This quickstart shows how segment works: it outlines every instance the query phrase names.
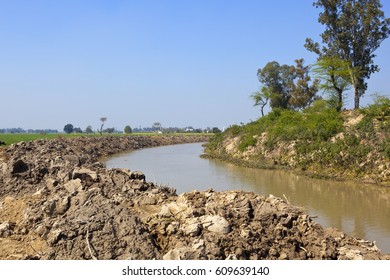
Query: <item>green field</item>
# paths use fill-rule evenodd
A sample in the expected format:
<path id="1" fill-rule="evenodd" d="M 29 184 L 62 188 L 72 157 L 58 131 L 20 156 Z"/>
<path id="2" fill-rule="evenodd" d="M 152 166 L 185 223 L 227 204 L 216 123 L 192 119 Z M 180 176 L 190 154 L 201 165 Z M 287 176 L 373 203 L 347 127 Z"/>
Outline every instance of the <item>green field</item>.
<path id="1" fill-rule="evenodd" d="M 86 134 L 82 133 L 76 134 L 67 134 L 63 133 L 53 134 L 41 134 L 19 133 L 10 134 L 12 133 L 7 133 L 5 134 L 0 134 L 0 141 L 5 142 L 6 146 L 23 141 L 31 141 L 41 139 L 55 139 L 60 137 L 71 138 L 86 136 L 91 137 L 100 137 L 100 134 Z M 146 136 L 169 135 L 212 135 L 212 133 L 204 134 L 206 133 L 171 133 L 167 134 L 149 133 L 136 133 L 128 134 L 116 133 L 111 134 L 104 134 L 101 136 L 141 136 L 139 135 Z"/>
<path id="2" fill-rule="evenodd" d="M 40 139 L 53 139 L 61 137 L 65 137 L 67 138 L 80 136 L 81 135 L 73 134 L 35 134 L 25 133 L 27 134 L 21 133 L 14 133 L 10 134 L 0 134 L 0 141 L 2 141 L 6 143 L 6 145 L 11 145 L 11 144 L 23 141 L 30 141 Z"/>

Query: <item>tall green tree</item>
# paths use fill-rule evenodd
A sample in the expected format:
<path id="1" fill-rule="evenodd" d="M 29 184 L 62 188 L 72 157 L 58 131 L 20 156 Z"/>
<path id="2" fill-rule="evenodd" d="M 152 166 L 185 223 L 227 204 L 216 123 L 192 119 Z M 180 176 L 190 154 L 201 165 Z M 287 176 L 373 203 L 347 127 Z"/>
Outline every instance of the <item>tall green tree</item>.
<path id="1" fill-rule="evenodd" d="M 311 82 L 311 78 L 309 74 L 309 67 L 304 65 L 304 60 L 302 59 L 295 60 L 296 65 L 280 65 L 278 62 L 274 61 L 267 63 L 264 68 L 258 70 L 257 74 L 260 82 L 262 83 L 263 87 L 262 91 L 267 90 L 271 108 L 277 108 L 298 110 L 303 109 L 311 104 L 316 99 L 318 90 L 318 79 Z M 260 104 L 264 103 L 264 93 L 253 94 L 252 97 L 255 101 L 255 106 L 258 100 Z"/>
<path id="2" fill-rule="evenodd" d="M 319 15 L 318 21 L 325 26 L 325 30 L 321 35 L 322 41 L 322 45 L 307 37 L 305 46 L 308 50 L 317 53 L 321 58 L 325 56 L 337 57 L 348 62 L 350 79 L 354 92 L 354 105 L 355 109 L 359 108 L 360 97 L 363 96 L 367 88 L 366 80 L 370 78 L 371 74 L 379 71 L 378 65 L 374 64 L 375 52 L 383 41 L 390 36 L 390 19 L 385 17 L 380 0 L 318 0 L 313 4 L 317 8 L 322 8 L 323 10 Z M 354 70 L 359 69 L 359 71 Z"/>
<path id="3" fill-rule="evenodd" d="M 291 88 L 291 84 L 293 79 L 293 74 L 290 66 L 286 65 L 280 65 L 277 61 L 273 61 L 266 64 L 264 68 L 258 69 L 257 75 L 260 82 L 263 86 L 273 93 L 270 99 L 270 104 L 271 108 L 280 108 L 287 109 L 290 95 Z"/>
<path id="4" fill-rule="evenodd" d="M 327 96 L 327 100 L 333 108 L 340 112 L 345 102 L 346 95 L 345 92 L 350 89 L 351 85 L 350 67 L 348 61 L 342 60 L 337 57 L 330 57 L 326 56 L 319 59 L 312 69 L 313 72 L 320 81 L 319 87 Z"/>

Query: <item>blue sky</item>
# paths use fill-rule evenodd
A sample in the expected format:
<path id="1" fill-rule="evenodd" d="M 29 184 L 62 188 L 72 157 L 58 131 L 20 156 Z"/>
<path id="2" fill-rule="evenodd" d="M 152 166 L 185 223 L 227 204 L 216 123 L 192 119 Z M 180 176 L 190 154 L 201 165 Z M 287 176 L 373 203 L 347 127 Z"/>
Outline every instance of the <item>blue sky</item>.
<path id="1" fill-rule="evenodd" d="M 106 127 L 123 129 L 125 125 L 147 127 L 158 121 L 165 127 L 173 126 L 214 127 L 227 127 L 232 124 L 246 123 L 260 116 L 259 108 L 254 107 L 249 95 L 260 87 L 256 74 L 267 62 L 275 60 L 282 64 L 293 64 L 295 59 L 304 58 L 307 64 L 315 63 L 316 57 L 304 48 L 305 38 L 310 37 L 318 41 L 323 28 L 317 21 L 319 10 L 313 7 L 311 0 L 290 1 L 230 0 L 195 0 L 83 1 L 64 0 L 50 1 L 36 0 L 32 1 L 0 0 L 0 128 L 16 127 L 41 129 L 50 128 L 62 130 L 65 124 L 70 123 L 83 129 L 90 125 L 96 130 L 100 125 L 99 117 L 107 117 Z M 390 75 L 390 38 L 382 43 L 375 60 L 382 70 L 372 76 L 366 96 L 362 101 L 363 106 L 371 101 L 370 94 L 376 92 L 386 95 L 390 93 L 389 79 Z M 390 1 L 382 1 L 386 17 L 390 16 Z M 353 106 L 351 98 L 348 108 Z"/>

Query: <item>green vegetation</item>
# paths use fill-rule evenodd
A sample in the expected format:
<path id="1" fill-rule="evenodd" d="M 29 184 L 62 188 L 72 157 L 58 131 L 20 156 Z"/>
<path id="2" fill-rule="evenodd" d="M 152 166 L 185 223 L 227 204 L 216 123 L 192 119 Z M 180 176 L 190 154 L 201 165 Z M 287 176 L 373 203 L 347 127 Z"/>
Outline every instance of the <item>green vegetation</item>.
<path id="1" fill-rule="evenodd" d="M 304 66 L 304 60 L 302 59 L 295 60 L 296 65 L 280 65 L 278 62 L 274 61 L 267 63 L 262 69 L 258 69 L 257 75 L 259 80 L 263 85 L 260 91 L 250 95 L 255 102 L 255 106 L 261 106 L 262 116 L 264 107 L 270 99 L 270 107 L 273 108 L 299 110 L 306 108 L 314 102 L 319 97 L 317 96 L 319 80 L 315 79 L 312 83 L 309 73 L 310 68 L 308 66 Z"/>
<path id="2" fill-rule="evenodd" d="M 363 176 L 386 183 L 388 175 L 387 169 L 390 157 L 390 98 L 377 96 L 373 105 L 359 110 L 359 103 L 367 88 L 366 80 L 380 68 L 374 64 L 375 52 L 383 41 L 390 36 L 390 19 L 385 17 L 380 0 L 364 0 L 360 1 L 338 0 L 316 0 L 314 6 L 321 9 L 318 20 L 326 28 L 321 35 L 322 45 L 307 37 L 305 48 L 318 55 L 317 62 L 312 66 L 304 66 L 303 59 L 295 60 L 295 65 L 282 65 L 275 61 L 268 62 L 263 68 L 258 69 L 257 75 L 261 85 L 259 90 L 251 95 L 254 105 L 260 107 L 262 118 L 243 126 L 233 125 L 221 135 L 214 136 L 205 151 L 211 156 L 235 162 L 243 161 L 255 166 L 286 166 L 328 176 L 341 175 L 345 177 Z M 354 97 L 354 111 L 342 110 L 350 88 Z M 265 116 L 264 110 L 268 103 L 272 111 Z M 324 98 L 316 94 L 320 89 L 324 94 Z M 313 80 L 310 75 L 311 71 L 315 75 Z M 259 164 L 260 160 L 266 164 Z"/>
<path id="3" fill-rule="evenodd" d="M 358 111 L 345 111 L 339 112 L 325 100 L 318 100 L 302 111 L 276 109 L 256 121 L 241 126 L 235 125 L 228 128 L 224 133 L 214 136 L 207 147 L 206 153 L 213 157 L 235 162 L 245 161 L 254 166 L 283 166 L 304 171 L 308 171 L 312 174 L 320 174 L 330 176 L 343 174 L 344 177 L 350 177 L 380 174 L 385 174 L 386 164 L 390 159 L 390 98 L 376 97 L 375 103 Z M 227 143 L 236 143 L 235 149 L 225 150 Z M 387 177 L 381 177 L 385 182 Z M 248 149 L 255 146 L 255 149 Z"/>
<path id="4" fill-rule="evenodd" d="M 66 124 L 64 127 L 64 132 L 68 134 L 73 133 L 74 129 L 73 125 L 71 124 Z"/>
<path id="5" fill-rule="evenodd" d="M 343 137 L 332 142 L 328 141 L 298 142 L 296 146 L 298 160 L 300 166 L 304 169 L 323 166 L 330 167 L 337 171 L 343 170 L 345 172 L 356 175 L 362 175 L 375 172 L 381 159 L 390 160 L 390 99 L 383 97 L 377 97 L 374 104 L 360 110 L 363 117 L 356 125 L 343 129 Z"/>
<path id="6" fill-rule="evenodd" d="M 112 133 L 99 135 L 101 134 L 99 133 L 90 134 L 86 133 L 72 133 L 70 134 L 64 133 L 42 134 L 24 133 L 5 133 L 0 135 L 0 141 L 4 141 L 6 146 L 23 141 L 31 141 L 41 139 L 49 139 L 64 138 L 87 137 L 96 137 L 113 136 L 118 137 L 125 136 L 125 134 L 119 133 Z M 144 132 L 140 133 L 132 133 L 131 136 L 154 136 L 165 135 L 153 132 Z M 214 135 L 211 133 L 199 133 L 195 132 L 193 133 L 174 133 L 174 135 L 195 136 Z"/>
<path id="7" fill-rule="evenodd" d="M 128 124 L 126 127 L 125 125 L 124 131 L 127 135 L 128 134 L 132 133 L 132 129 Z"/>
<path id="8" fill-rule="evenodd" d="M 320 59 L 327 57 L 336 57 L 346 62 L 346 68 L 349 72 L 354 94 L 355 109 L 359 109 L 359 100 L 364 94 L 367 88 L 365 80 L 370 78 L 371 74 L 379 71 L 379 66 L 374 64 L 375 52 L 383 41 L 390 36 L 390 19 L 385 17 L 380 0 L 363 0 L 359 1 L 341 0 L 334 1 L 324 0 L 318 0 L 314 2 L 315 7 L 323 9 L 319 14 L 318 20 L 325 28 L 324 32 L 320 35 L 322 40 L 322 45 L 307 37 L 305 46 L 308 50 L 317 54 Z"/>
<path id="9" fill-rule="evenodd" d="M 41 139 L 55 139 L 61 137 L 70 138 L 74 137 L 78 137 L 81 135 L 73 134 L 43 134 L 23 133 L 15 133 L 10 134 L 6 133 L 7 134 L 0 134 L 0 139 L 5 142 L 6 145 L 11 145 L 11 144 L 23 141 L 31 141 Z"/>
<path id="10" fill-rule="evenodd" d="M 276 109 L 258 120 L 241 127 L 236 125 L 228 128 L 224 134 L 234 136 L 232 137 L 240 136 L 239 150 L 244 151 L 250 146 L 255 146 L 257 142 L 257 137 L 263 133 L 266 133 L 266 145 L 271 150 L 276 142 L 283 141 L 305 140 L 310 141 L 327 141 L 329 138 L 342 131 L 343 125 L 343 121 L 340 115 L 335 109 L 331 107 L 323 100 L 318 100 L 311 106 L 302 111 L 297 111 Z M 219 137 L 212 141 L 220 141 Z"/>
<path id="11" fill-rule="evenodd" d="M 329 103 L 333 107 L 338 111 L 342 109 L 346 95 L 345 91 L 349 89 L 352 83 L 350 73 L 353 69 L 349 69 L 349 65 L 348 61 L 343 60 L 337 57 L 323 57 L 317 61 L 317 62 L 314 66 L 313 71 L 318 79 L 321 81 L 319 87 L 325 94 Z"/>

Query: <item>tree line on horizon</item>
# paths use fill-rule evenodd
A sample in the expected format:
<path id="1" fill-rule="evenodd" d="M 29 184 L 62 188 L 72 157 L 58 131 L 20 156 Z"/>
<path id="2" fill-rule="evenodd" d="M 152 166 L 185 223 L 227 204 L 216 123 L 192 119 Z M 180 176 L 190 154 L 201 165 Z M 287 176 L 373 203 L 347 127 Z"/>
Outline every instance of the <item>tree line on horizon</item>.
<path id="1" fill-rule="evenodd" d="M 322 43 L 314 42 L 311 38 L 306 38 L 305 49 L 318 55 L 317 62 L 311 66 L 304 66 L 304 59 L 295 59 L 295 65 L 281 65 L 276 61 L 269 62 L 262 68 L 258 69 L 257 76 L 262 86 L 259 90 L 251 95 L 255 106 L 259 106 L 263 117 L 264 109 L 268 104 L 272 110 L 276 108 L 300 111 L 311 105 L 315 101 L 323 98 L 317 92 L 322 91 L 329 106 L 341 111 L 346 100 L 348 90 L 352 89 L 355 110 L 360 108 L 360 99 L 365 93 L 367 89 L 367 80 L 374 73 L 379 71 L 379 66 L 374 63 L 375 52 L 383 41 L 390 36 L 390 18 L 385 17 L 380 0 L 318 0 L 312 4 L 317 8 L 323 8 L 319 14 L 318 21 L 325 27 L 325 31 L 321 33 Z M 309 74 L 314 73 L 314 78 Z"/>
<path id="2" fill-rule="evenodd" d="M 104 118 L 104 122 L 101 117 L 102 124 L 99 130 L 93 131 L 91 124 L 83 131 L 80 127 L 74 127 L 73 124 L 65 124 L 63 131 L 68 134 L 73 133 L 86 133 L 88 134 L 97 133 L 101 134 L 106 133 L 110 134 L 113 133 L 121 133 L 130 134 L 134 132 L 137 133 L 142 133 L 142 132 L 146 133 L 150 132 L 159 133 L 157 132 L 166 133 L 184 133 L 188 132 L 195 133 L 219 133 L 222 131 L 217 127 L 212 128 L 208 127 L 205 129 L 200 129 L 202 128 L 194 129 L 191 125 L 184 128 L 173 127 L 169 127 L 165 128 L 158 122 L 153 123 L 152 127 L 136 128 L 131 128 L 131 126 L 127 125 L 124 127 L 123 131 L 115 129 L 114 127 L 110 128 L 103 129 L 104 123 L 108 118 Z"/>

